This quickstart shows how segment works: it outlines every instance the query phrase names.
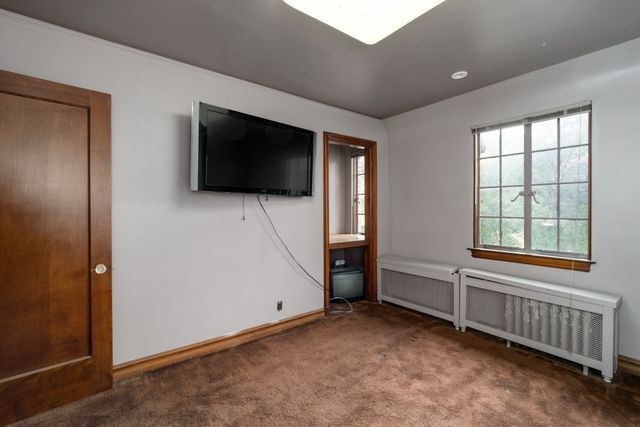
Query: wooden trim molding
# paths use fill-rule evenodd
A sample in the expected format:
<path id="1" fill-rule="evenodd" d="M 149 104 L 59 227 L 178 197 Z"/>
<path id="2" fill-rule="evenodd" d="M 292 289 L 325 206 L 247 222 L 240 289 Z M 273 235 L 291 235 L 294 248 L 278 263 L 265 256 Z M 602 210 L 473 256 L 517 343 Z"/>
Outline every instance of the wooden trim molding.
<path id="1" fill-rule="evenodd" d="M 329 141 L 327 133 L 325 131 L 323 138 L 323 249 L 324 303 L 325 314 L 329 315 L 330 285 L 330 239 L 329 216 L 329 200 L 328 196 L 329 190 L 329 182 L 328 178 L 329 174 Z"/>
<path id="2" fill-rule="evenodd" d="M 351 136 L 334 133 L 324 131 L 324 140 L 344 144 L 350 145 L 354 145 L 365 148 L 372 147 L 376 145 L 375 141 L 360 138 Z"/>
<path id="3" fill-rule="evenodd" d="M 593 261 L 540 255 L 536 255 L 524 253 L 503 251 L 480 248 L 469 248 L 472 257 L 525 264 L 578 271 L 583 272 L 589 272 L 592 264 L 596 263 Z"/>
<path id="4" fill-rule="evenodd" d="M 633 375 L 640 377 L 640 360 L 625 356 L 619 356 L 619 368 L 624 371 Z"/>
<path id="5" fill-rule="evenodd" d="M 330 295 L 330 249 L 334 249 L 360 246 L 365 248 L 364 266 L 365 274 L 365 298 L 370 302 L 378 302 L 377 295 L 377 205 L 377 143 L 374 141 L 325 131 L 323 135 L 323 208 L 324 212 L 323 219 L 324 235 L 323 244 L 324 260 L 325 310 L 328 314 Z M 367 176 L 365 182 L 366 204 L 365 212 L 366 218 L 365 240 L 355 245 L 330 244 L 329 225 L 329 172 L 328 161 L 330 143 L 335 143 L 358 146 L 365 149 L 365 165 Z"/>
<path id="6" fill-rule="evenodd" d="M 324 317 L 324 309 L 320 309 L 311 312 L 251 328 L 223 336 L 182 347 L 117 365 L 113 369 L 113 374 L 115 381 L 145 372 L 151 371 L 197 357 L 217 352 L 266 337 L 283 331 L 297 327 Z"/>

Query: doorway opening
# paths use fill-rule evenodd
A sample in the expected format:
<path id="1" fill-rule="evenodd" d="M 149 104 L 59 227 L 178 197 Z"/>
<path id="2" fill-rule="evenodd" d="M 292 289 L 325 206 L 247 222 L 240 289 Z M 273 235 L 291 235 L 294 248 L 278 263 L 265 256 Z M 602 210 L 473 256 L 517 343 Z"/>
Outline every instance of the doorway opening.
<path id="1" fill-rule="evenodd" d="M 362 300 L 377 302 L 377 169 L 376 142 L 349 136 L 325 132 L 324 137 L 324 259 L 325 309 L 327 313 L 331 298 L 340 297 L 353 301 Z"/>

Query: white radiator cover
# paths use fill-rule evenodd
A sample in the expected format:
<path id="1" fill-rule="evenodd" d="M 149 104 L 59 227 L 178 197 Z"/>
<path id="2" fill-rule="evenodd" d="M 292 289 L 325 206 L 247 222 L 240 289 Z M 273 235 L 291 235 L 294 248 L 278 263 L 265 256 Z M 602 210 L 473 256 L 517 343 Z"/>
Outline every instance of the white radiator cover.
<path id="1" fill-rule="evenodd" d="M 434 263 L 427 261 L 390 255 L 378 257 L 378 299 L 399 305 L 450 321 L 459 329 L 459 282 L 458 267 Z"/>
<path id="2" fill-rule="evenodd" d="M 473 269 L 460 269 L 460 325 L 462 330 L 469 327 L 561 357 L 601 371 L 605 380 L 610 382 L 617 368 L 618 352 L 618 313 L 622 301 L 620 297 Z"/>

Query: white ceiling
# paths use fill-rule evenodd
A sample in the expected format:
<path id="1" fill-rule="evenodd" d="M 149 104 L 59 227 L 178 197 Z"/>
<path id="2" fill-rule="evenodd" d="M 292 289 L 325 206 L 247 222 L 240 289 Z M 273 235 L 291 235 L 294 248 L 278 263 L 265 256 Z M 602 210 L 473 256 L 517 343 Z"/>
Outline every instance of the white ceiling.
<path id="1" fill-rule="evenodd" d="M 12 11 L 95 36 L 332 105 L 380 118 L 384 118 L 616 44 L 640 37 L 640 0 L 448 0 L 375 46 L 365 45 L 293 9 L 279 0 L 1 0 L 0 7 Z M 470 71 L 469 78 L 459 81 L 450 80 L 451 73 L 462 69 Z"/>

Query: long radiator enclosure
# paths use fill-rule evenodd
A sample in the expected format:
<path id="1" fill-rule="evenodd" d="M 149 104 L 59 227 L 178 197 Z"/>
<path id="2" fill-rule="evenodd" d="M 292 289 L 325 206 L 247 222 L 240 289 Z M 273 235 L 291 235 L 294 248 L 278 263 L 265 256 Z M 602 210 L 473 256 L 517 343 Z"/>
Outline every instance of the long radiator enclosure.
<path id="1" fill-rule="evenodd" d="M 459 277 L 457 273 L 458 267 L 433 263 L 426 261 L 388 255 L 378 258 L 378 300 L 389 302 L 453 322 L 455 327 L 459 328 Z"/>
<path id="2" fill-rule="evenodd" d="M 470 269 L 461 269 L 461 328 L 469 327 L 561 357 L 601 371 L 606 381 L 610 381 L 617 367 L 617 354 L 618 314 L 621 301 L 619 297 L 510 276 Z"/>

